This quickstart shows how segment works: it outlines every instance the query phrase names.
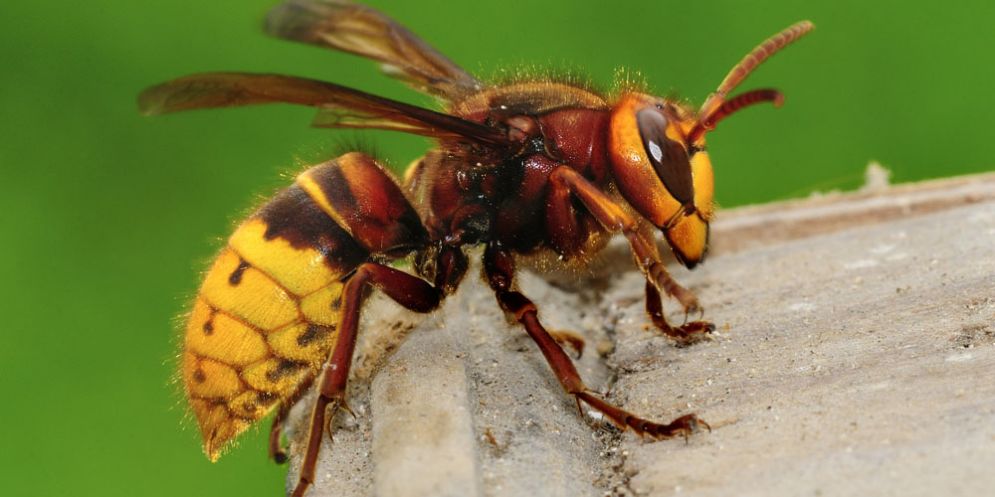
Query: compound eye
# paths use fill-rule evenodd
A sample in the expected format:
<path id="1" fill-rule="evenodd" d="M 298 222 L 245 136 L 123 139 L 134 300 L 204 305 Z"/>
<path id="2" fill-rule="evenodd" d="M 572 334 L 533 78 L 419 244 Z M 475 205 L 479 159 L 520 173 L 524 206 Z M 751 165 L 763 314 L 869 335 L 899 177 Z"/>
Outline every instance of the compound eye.
<path id="1" fill-rule="evenodd" d="M 642 141 L 649 161 L 671 195 L 684 206 L 693 202 L 694 195 L 692 174 L 688 155 L 684 147 L 678 142 L 669 138 L 666 134 L 668 123 L 666 116 L 659 110 L 653 107 L 648 107 L 637 112 L 636 119 Z"/>

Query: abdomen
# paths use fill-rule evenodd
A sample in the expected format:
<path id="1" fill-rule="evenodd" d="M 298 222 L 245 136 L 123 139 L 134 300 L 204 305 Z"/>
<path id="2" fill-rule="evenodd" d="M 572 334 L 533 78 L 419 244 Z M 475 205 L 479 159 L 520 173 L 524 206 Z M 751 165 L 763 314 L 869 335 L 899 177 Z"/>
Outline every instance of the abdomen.
<path id="1" fill-rule="evenodd" d="M 374 253 L 389 251 L 391 247 L 414 246 L 424 242 L 424 231 L 413 210 L 387 173 L 367 156 L 353 153 L 315 167 L 300 175 L 294 185 L 282 191 L 238 227 L 206 274 L 187 323 L 182 355 L 182 374 L 187 397 L 198 421 L 207 455 L 216 460 L 223 446 L 282 402 L 288 401 L 313 379 L 334 344 L 340 316 L 339 305 L 344 278 Z"/>

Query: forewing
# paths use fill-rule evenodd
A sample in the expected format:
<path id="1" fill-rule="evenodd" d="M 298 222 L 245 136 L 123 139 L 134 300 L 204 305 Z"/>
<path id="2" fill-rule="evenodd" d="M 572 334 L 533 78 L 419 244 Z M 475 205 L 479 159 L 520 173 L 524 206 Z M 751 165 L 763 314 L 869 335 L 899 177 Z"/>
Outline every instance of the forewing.
<path id="1" fill-rule="evenodd" d="M 145 115 L 154 115 L 196 109 L 226 107 L 273 103 L 287 103 L 317 107 L 321 110 L 314 124 L 319 127 L 370 128 L 394 130 L 445 139 L 457 139 L 492 146 L 504 146 L 507 142 L 506 135 L 496 129 L 450 115 L 381 97 L 332 83 L 281 75 L 241 73 L 204 73 L 184 77 L 149 88 L 139 95 L 139 107 Z"/>
<path id="2" fill-rule="evenodd" d="M 459 98 L 482 88 L 479 81 L 404 27 L 375 9 L 343 0 L 288 0 L 269 11 L 265 29 L 269 34 L 282 38 L 348 52 L 381 62 L 383 71 L 389 75 L 401 79 L 420 90 L 452 100 Z"/>

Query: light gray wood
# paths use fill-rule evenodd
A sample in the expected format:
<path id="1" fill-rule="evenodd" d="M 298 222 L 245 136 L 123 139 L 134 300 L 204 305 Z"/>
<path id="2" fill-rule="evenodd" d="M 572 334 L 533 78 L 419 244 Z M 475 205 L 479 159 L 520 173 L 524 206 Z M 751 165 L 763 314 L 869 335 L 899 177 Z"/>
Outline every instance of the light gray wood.
<path id="1" fill-rule="evenodd" d="M 492 496 L 545 495 L 749 496 L 846 495 L 990 495 L 995 485 L 995 238 L 995 175 L 982 175 L 723 211 L 714 225 L 712 256 L 693 273 L 673 267 L 674 277 L 694 290 L 720 331 L 708 342 L 681 349 L 649 330 L 643 312 L 642 281 L 622 243 L 612 243 L 601 270 L 565 288 L 524 273 L 523 288 L 540 306 L 541 317 L 552 329 L 572 329 L 587 337 L 587 350 L 578 368 L 594 388 L 611 388 L 611 399 L 640 415 L 664 421 L 693 410 L 715 427 L 690 439 L 654 442 L 609 429 L 592 429 L 553 379 L 539 352 L 519 328 L 508 324 L 474 269 L 460 291 L 435 315 L 419 319 L 378 298 L 366 322 L 351 403 L 359 418 L 340 414 L 334 443 L 323 446 L 316 496 L 376 495 L 385 497 L 452 494 Z M 397 460 L 407 451 L 417 453 L 422 462 Z M 671 319 L 683 318 L 670 301 Z M 408 430 L 396 429 L 401 412 Z M 447 487 L 446 493 L 414 490 Z M 433 458 L 439 467 L 418 466 Z"/>

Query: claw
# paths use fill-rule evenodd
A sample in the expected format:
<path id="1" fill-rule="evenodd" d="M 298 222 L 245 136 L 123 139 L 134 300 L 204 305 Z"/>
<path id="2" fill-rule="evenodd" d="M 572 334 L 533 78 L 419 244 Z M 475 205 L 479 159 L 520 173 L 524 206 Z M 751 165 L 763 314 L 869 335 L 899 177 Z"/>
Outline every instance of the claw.
<path id="1" fill-rule="evenodd" d="M 334 415 L 330 416 L 327 416 L 324 423 L 324 429 L 327 436 L 329 440 L 334 440 Z"/>
<path id="2" fill-rule="evenodd" d="M 667 333 L 681 346 L 687 346 L 701 341 L 710 339 L 710 334 L 714 332 L 716 328 L 714 324 L 710 322 L 697 320 L 686 323 L 678 327 L 673 328 L 671 333 Z"/>
<path id="3" fill-rule="evenodd" d="M 643 420 L 632 428 L 636 431 L 640 431 L 659 440 L 677 437 L 683 438 L 687 444 L 690 436 L 699 431 L 701 426 L 706 427 L 710 432 L 710 426 L 694 414 L 688 414 L 678 418 L 665 425 L 659 424 Z"/>
<path id="4" fill-rule="evenodd" d="M 697 312 L 703 314 L 704 311 L 701 305 L 696 301 L 692 302 L 684 308 L 686 314 L 691 314 Z"/>
<path id="5" fill-rule="evenodd" d="M 682 327 L 688 324 L 689 315 L 696 313 L 699 315 L 696 321 L 701 321 L 704 316 L 704 308 L 697 303 L 696 303 L 684 309 L 684 319 L 682 323 Z"/>
<path id="6" fill-rule="evenodd" d="M 701 306 L 695 294 L 688 290 L 681 287 L 677 287 L 671 292 L 667 292 L 681 304 L 686 313 L 693 313 L 701 310 Z"/>
<path id="7" fill-rule="evenodd" d="M 656 438 L 661 439 L 671 438 L 675 436 L 680 436 L 688 443 L 690 435 L 700 431 L 700 427 L 704 427 L 711 433 L 711 428 L 709 424 L 694 414 L 690 414 L 679 417 L 666 425 L 660 425 L 653 423 L 649 423 L 655 429 L 647 432 Z"/>
<path id="8" fill-rule="evenodd" d="M 675 419 L 667 424 L 660 424 L 638 417 L 587 392 L 574 393 L 578 400 L 582 400 L 590 406 L 606 415 L 615 425 L 624 430 L 630 428 L 641 437 L 648 435 L 658 440 L 681 437 L 688 441 L 689 436 L 700 430 L 701 425 L 711 431 L 710 425 L 694 414 L 688 414 Z"/>
<path id="9" fill-rule="evenodd" d="M 281 448 L 272 452 L 271 456 L 273 460 L 276 464 L 285 464 L 288 460 L 288 455 L 286 450 L 282 446 Z"/>
<path id="10" fill-rule="evenodd" d="M 346 411 L 354 420 L 357 419 L 357 415 L 355 413 L 344 399 L 340 401 L 340 405 L 339 407 Z"/>
<path id="11" fill-rule="evenodd" d="M 334 425 L 335 415 L 338 410 L 341 409 L 351 415 L 354 420 L 358 417 L 344 399 L 337 399 L 327 405 L 328 414 L 325 420 L 325 430 L 329 439 L 334 439 Z"/>
<path id="12" fill-rule="evenodd" d="M 585 344 L 586 343 L 583 337 L 578 334 L 571 331 L 561 330 L 556 331 L 550 331 L 549 334 L 553 337 L 556 342 L 562 346 L 569 346 L 576 354 L 575 359 L 580 359 L 583 355 Z"/>

